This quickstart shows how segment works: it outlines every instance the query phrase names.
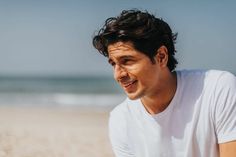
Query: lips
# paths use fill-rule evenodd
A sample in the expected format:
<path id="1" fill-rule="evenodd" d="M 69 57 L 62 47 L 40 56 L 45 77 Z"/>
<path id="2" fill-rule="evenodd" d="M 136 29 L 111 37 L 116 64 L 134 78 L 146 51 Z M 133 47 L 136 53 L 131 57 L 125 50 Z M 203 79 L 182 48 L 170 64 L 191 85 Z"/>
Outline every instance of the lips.
<path id="1" fill-rule="evenodd" d="M 124 88 L 128 88 L 132 86 L 133 84 L 137 82 L 137 80 L 132 80 L 134 81 L 130 81 L 121 83 Z"/>

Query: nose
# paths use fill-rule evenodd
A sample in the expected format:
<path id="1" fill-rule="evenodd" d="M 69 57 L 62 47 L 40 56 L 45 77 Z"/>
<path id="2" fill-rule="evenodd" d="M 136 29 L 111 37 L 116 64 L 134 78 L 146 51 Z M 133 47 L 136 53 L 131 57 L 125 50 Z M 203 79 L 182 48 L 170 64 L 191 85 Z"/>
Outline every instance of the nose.
<path id="1" fill-rule="evenodd" d="M 119 80 L 120 80 L 125 77 L 128 75 L 126 74 L 128 74 L 126 69 L 121 66 L 117 64 L 114 69 L 114 79 L 119 82 Z"/>

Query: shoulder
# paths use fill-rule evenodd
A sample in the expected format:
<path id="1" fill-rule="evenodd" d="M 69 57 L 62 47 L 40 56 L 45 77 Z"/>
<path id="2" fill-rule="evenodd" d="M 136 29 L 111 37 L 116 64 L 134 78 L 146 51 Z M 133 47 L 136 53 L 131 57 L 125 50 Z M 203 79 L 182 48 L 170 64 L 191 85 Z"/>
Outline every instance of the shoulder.
<path id="1" fill-rule="evenodd" d="M 118 105 L 110 112 L 110 116 L 119 116 L 127 113 L 128 109 L 128 98 L 126 98 L 123 102 Z"/>
<path id="2" fill-rule="evenodd" d="M 221 78 L 225 79 L 223 78 L 229 79 L 233 79 L 231 78 L 235 79 L 235 75 L 234 75 L 231 73 L 227 71 L 217 70 L 209 70 L 205 72 L 208 77 L 212 77 L 218 79 L 223 79 Z"/>
<path id="3" fill-rule="evenodd" d="M 178 83 L 182 92 L 189 93 L 194 93 L 199 95 L 203 95 L 203 93 L 206 97 L 210 97 L 212 96 L 216 97 L 219 93 L 218 92 L 223 90 L 224 91 L 231 88 L 233 92 L 234 89 L 235 91 L 236 85 L 236 77 L 231 73 L 227 71 L 215 70 L 180 70 L 182 71 L 177 71 L 177 75 Z"/>
<path id="4" fill-rule="evenodd" d="M 189 80 L 195 80 L 200 79 L 204 81 L 206 83 L 211 83 L 226 82 L 235 82 L 235 75 L 227 71 L 217 70 L 180 70 L 182 71 L 177 71 L 177 75 L 178 75 L 180 79 Z"/>
<path id="5" fill-rule="evenodd" d="M 204 85 L 206 98 L 211 101 L 212 114 L 215 120 L 219 122 L 220 117 L 224 117 L 223 119 L 227 117 L 233 110 L 235 113 L 236 99 L 236 79 L 235 75 L 227 71 L 213 70 L 206 71 Z"/>
<path id="6" fill-rule="evenodd" d="M 204 73 L 208 71 L 200 69 L 195 69 L 187 70 L 189 69 L 184 69 L 182 70 L 178 70 L 176 71 L 178 75 L 185 77 L 187 76 L 200 75 L 204 74 Z"/>
<path id="7" fill-rule="evenodd" d="M 112 124 L 118 125 L 116 124 L 120 125 L 124 125 L 126 117 L 128 113 L 128 98 L 114 108 L 110 113 L 109 121 L 110 125 L 114 125 Z"/>
<path id="8" fill-rule="evenodd" d="M 206 75 L 207 71 L 205 70 L 182 70 L 180 71 L 176 71 L 177 75 L 177 83 L 178 83 L 180 88 L 182 92 L 192 93 L 196 92 L 199 93 L 204 87 L 205 83 L 204 83 L 206 79 Z"/>
<path id="9" fill-rule="evenodd" d="M 131 118 L 138 109 L 138 100 L 131 100 L 128 98 L 126 98 L 123 102 L 116 106 L 110 113 L 109 121 L 110 125 L 120 125 L 125 126 L 127 122 L 128 124 L 128 119 L 132 119 Z"/>
<path id="10" fill-rule="evenodd" d="M 219 89 L 220 91 L 220 89 L 235 88 L 236 86 L 236 79 L 235 75 L 227 71 L 214 70 L 210 70 L 206 72 L 206 80 L 208 84 L 213 84 L 215 85 L 215 89 Z"/>
<path id="11" fill-rule="evenodd" d="M 200 81 L 204 80 L 205 76 L 207 72 L 206 70 L 201 70 L 195 69 L 197 70 L 186 70 L 176 71 L 178 79 L 179 79 L 179 81 L 187 83 L 188 82 L 192 84 L 194 80 L 195 83 L 196 81 L 197 80 L 202 80 Z"/>

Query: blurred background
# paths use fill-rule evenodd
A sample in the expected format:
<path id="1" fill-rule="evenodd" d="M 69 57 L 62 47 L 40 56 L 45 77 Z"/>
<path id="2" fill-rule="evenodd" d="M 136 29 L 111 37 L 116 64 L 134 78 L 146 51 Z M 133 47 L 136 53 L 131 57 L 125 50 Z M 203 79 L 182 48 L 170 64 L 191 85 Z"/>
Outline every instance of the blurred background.
<path id="1" fill-rule="evenodd" d="M 200 0 L 195 2 L 191 1 L 172 1 L 168 0 L 164 1 L 152 0 L 147 1 L 137 0 L 123 0 L 119 1 L 111 0 L 102 0 L 98 1 L 90 0 L 83 1 L 71 0 L 42 0 L 38 1 L 30 0 L 0 0 L 0 7 L 0 104 L 17 105 L 89 105 L 114 106 L 126 97 L 112 78 L 112 70 L 108 64 L 106 59 L 97 52 L 92 46 L 92 38 L 102 25 L 106 18 L 117 15 L 124 9 L 128 9 L 137 8 L 142 10 L 146 10 L 163 19 L 172 27 L 173 32 L 178 32 L 177 45 L 177 58 L 179 61 L 178 69 L 215 69 L 226 70 L 236 74 L 235 50 L 236 22 L 235 18 L 236 12 L 236 2 L 232 1 L 208 1 Z"/>
<path id="2" fill-rule="evenodd" d="M 109 17 L 116 16 L 124 9 L 131 9 L 135 8 L 146 10 L 168 22 L 174 32 L 179 32 L 176 45 L 177 51 L 176 56 L 179 62 L 177 69 L 213 69 L 226 70 L 236 74 L 236 44 L 235 40 L 236 32 L 236 1 L 204 0 L 193 1 L 181 0 L 177 1 L 171 0 L 94 0 L 74 0 L 0 0 L 0 157 L 43 157 L 89 157 L 93 156 L 100 157 L 109 157 L 113 156 L 108 137 L 108 125 L 109 111 L 116 105 L 125 99 L 125 95 L 113 79 L 112 70 L 106 59 L 95 50 L 92 45 L 92 38 L 103 25 L 104 21 Z"/>

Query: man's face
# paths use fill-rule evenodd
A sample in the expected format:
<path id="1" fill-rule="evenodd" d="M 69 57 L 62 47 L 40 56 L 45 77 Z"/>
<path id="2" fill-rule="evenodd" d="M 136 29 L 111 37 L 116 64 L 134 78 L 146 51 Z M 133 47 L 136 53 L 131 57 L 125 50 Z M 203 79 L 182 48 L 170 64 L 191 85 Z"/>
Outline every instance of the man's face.
<path id="1" fill-rule="evenodd" d="M 161 75 L 160 69 L 161 69 L 156 59 L 154 58 L 156 62 L 157 63 L 152 63 L 150 59 L 144 54 L 136 50 L 130 42 L 118 42 L 108 46 L 108 50 L 109 58 L 108 62 L 113 66 L 115 80 L 117 81 L 124 90 L 130 99 L 134 100 L 135 99 L 141 98 L 145 96 L 151 96 L 157 93 L 157 87 L 161 84 L 160 77 L 160 73 Z"/>

